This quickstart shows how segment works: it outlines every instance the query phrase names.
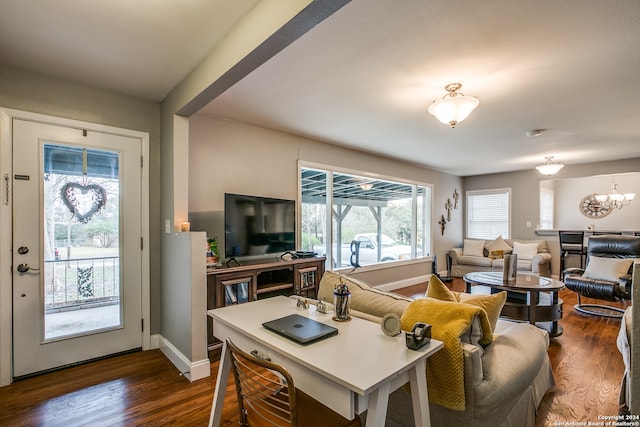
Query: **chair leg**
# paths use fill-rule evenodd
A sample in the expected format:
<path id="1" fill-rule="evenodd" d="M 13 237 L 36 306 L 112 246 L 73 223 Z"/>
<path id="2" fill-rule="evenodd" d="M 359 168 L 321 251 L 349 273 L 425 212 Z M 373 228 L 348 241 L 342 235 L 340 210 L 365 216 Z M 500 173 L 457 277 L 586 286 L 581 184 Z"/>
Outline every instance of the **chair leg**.
<path id="1" fill-rule="evenodd" d="M 577 293 L 577 304 L 573 306 L 575 310 L 581 313 L 591 315 L 614 318 L 622 318 L 625 310 L 620 308 L 599 304 L 582 304 L 581 299 L 581 295 Z M 622 300 L 623 305 L 624 305 L 626 309 L 626 301 Z"/>

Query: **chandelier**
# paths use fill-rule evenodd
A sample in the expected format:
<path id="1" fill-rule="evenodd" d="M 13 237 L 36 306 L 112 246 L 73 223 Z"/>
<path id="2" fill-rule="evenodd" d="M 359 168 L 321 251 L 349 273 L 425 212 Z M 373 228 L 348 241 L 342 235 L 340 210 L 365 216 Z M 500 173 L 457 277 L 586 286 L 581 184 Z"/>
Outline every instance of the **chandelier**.
<path id="1" fill-rule="evenodd" d="M 612 178 L 612 183 L 610 187 L 610 194 L 597 194 L 595 197 L 598 202 L 603 205 L 611 209 L 615 208 L 620 209 L 625 206 L 631 203 L 635 196 L 635 193 L 618 193 L 618 184 L 616 183 L 614 178 Z"/>
<path id="2" fill-rule="evenodd" d="M 479 104 L 479 100 L 471 96 L 465 96 L 464 94 L 457 92 L 462 86 L 460 83 L 451 83 L 444 87 L 448 93 L 442 99 L 434 101 L 428 108 L 428 112 L 437 118 L 441 122 L 450 125 L 453 129 L 460 122 L 464 120 Z"/>
<path id="3" fill-rule="evenodd" d="M 553 156 L 546 156 L 544 162 L 536 166 L 537 170 L 544 175 L 549 175 L 547 176 L 553 175 L 563 168 L 564 164 L 560 162 L 553 161 Z"/>

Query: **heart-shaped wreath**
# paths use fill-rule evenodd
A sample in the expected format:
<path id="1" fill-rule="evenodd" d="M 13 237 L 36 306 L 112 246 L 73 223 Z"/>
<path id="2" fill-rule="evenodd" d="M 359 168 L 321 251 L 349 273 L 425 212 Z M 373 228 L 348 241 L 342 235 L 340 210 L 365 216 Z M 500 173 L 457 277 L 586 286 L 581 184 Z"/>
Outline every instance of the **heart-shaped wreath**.
<path id="1" fill-rule="evenodd" d="M 72 214 L 76 217 L 78 221 L 85 224 L 89 222 L 93 216 L 101 210 L 105 206 L 107 199 L 107 194 L 104 188 L 99 185 L 95 184 L 84 185 L 76 182 L 68 182 L 61 189 L 62 200 Z"/>

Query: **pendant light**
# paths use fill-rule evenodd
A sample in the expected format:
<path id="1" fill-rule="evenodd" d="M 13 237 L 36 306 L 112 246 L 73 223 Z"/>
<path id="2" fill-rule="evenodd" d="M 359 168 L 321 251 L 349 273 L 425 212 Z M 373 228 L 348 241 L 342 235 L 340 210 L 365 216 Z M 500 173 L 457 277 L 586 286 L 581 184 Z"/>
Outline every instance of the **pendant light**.
<path id="1" fill-rule="evenodd" d="M 463 86 L 459 83 L 451 83 L 444 87 L 448 93 L 442 99 L 434 101 L 428 108 L 428 112 L 434 116 L 443 123 L 448 124 L 453 128 L 460 122 L 464 120 L 479 104 L 479 100 L 472 96 L 467 96 L 457 91 Z"/>

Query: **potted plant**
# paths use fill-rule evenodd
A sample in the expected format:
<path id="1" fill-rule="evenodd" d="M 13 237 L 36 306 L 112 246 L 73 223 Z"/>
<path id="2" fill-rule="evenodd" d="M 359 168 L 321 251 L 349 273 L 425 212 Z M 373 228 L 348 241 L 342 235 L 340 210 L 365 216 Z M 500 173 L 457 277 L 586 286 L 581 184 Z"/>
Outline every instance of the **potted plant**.
<path id="1" fill-rule="evenodd" d="M 209 260 L 213 263 L 217 263 L 218 261 L 218 255 L 219 253 L 217 237 L 213 237 L 215 238 L 207 238 L 207 257 L 211 259 Z"/>

